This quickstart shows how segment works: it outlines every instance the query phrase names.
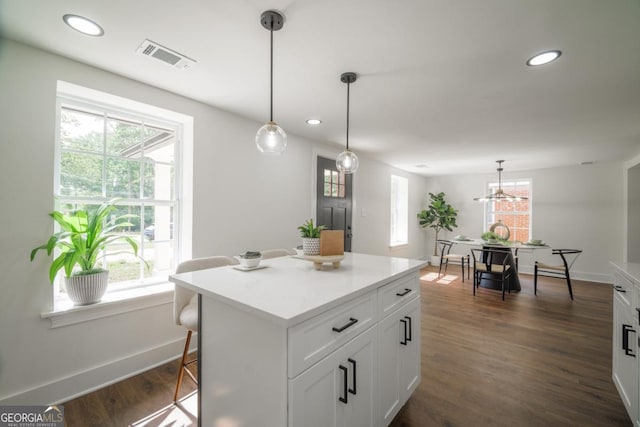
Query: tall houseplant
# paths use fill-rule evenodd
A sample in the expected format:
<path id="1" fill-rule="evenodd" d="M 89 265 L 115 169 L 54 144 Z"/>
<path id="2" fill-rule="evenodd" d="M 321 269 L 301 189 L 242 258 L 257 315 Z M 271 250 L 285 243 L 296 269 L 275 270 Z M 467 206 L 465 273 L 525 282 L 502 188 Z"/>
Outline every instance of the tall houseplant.
<path id="1" fill-rule="evenodd" d="M 116 209 L 116 200 L 110 200 L 93 209 L 79 209 L 68 214 L 58 211 L 54 211 L 49 214 L 61 229 L 52 235 L 46 243 L 33 249 L 30 257 L 32 262 L 39 250 L 45 250 L 50 257 L 56 248 L 59 252 L 50 265 L 49 278 L 52 283 L 60 270 L 64 268 L 66 290 L 71 300 L 77 305 L 83 305 L 99 302 L 106 291 L 108 280 L 108 271 L 99 267 L 98 263 L 106 254 L 105 250 L 110 245 L 119 241 L 123 241 L 129 245 L 131 250 L 118 251 L 109 255 L 120 253 L 131 253 L 138 257 L 138 243 L 130 237 L 117 233 L 115 230 L 134 225 L 126 220 L 138 216 L 130 214 L 109 218 Z"/>
<path id="2" fill-rule="evenodd" d="M 456 220 L 458 211 L 451 206 L 445 199 L 445 192 L 441 192 L 437 194 L 429 193 L 430 201 L 428 208 L 418 213 L 417 216 L 419 221 L 419 225 L 423 228 L 431 228 L 435 230 L 434 257 L 438 257 L 437 248 L 438 233 L 444 229 L 450 231 L 457 227 Z"/>
<path id="3" fill-rule="evenodd" d="M 320 255 L 320 232 L 326 228 L 324 225 L 314 226 L 313 219 L 309 219 L 298 228 L 303 239 L 303 251 L 304 255 Z"/>

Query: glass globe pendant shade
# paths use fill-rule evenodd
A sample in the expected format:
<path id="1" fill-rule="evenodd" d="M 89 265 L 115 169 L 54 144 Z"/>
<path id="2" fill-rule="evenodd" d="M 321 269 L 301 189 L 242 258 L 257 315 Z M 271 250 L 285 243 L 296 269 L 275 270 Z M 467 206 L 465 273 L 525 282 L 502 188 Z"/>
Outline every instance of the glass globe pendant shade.
<path id="1" fill-rule="evenodd" d="M 266 154 L 280 154 L 285 151 L 287 144 L 287 136 L 284 130 L 272 121 L 270 121 L 260 128 L 257 133 L 255 139 L 256 145 L 259 151 Z"/>
<path id="2" fill-rule="evenodd" d="M 336 159 L 336 166 L 339 171 L 349 174 L 349 173 L 353 173 L 358 169 L 359 161 L 357 155 L 351 151 L 347 149 L 338 155 Z"/>

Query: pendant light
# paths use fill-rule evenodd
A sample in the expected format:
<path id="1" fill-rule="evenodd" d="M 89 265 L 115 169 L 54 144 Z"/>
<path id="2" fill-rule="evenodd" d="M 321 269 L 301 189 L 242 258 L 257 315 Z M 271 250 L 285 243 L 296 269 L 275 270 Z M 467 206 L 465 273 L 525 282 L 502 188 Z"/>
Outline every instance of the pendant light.
<path id="1" fill-rule="evenodd" d="M 475 201 L 485 202 L 492 201 L 500 202 L 501 201 L 518 201 L 527 200 L 527 197 L 521 196 L 514 196 L 504 192 L 501 187 L 501 172 L 503 171 L 502 164 L 505 160 L 497 160 L 498 166 L 497 170 L 499 175 L 498 188 L 495 192 L 484 197 L 474 198 Z"/>
<path id="2" fill-rule="evenodd" d="M 346 149 L 336 157 L 336 165 L 338 170 L 348 174 L 353 173 L 357 170 L 359 163 L 358 156 L 349 149 L 349 118 L 350 84 L 356 81 L 357 77 L 356 73 L 352 72 L 346 72 L 341 75 L 341 81 L 347 84 L 347 104 Z"/>
<path id="3" fill-rule="evenodd" d="M 273 121 L 273 32 L 282 29 L 284 22 L 284 16 L 278 12 L 273 10 L 269 10 L 262 13 L 260 21 L 262 26 L 266 29 L 270 31 L 270 120 L 258 130 L 255 140 L 258 150 L 265 154 L 281 154 L 286 149 L 287 141 L 287 136 L 284 130 Z"/>

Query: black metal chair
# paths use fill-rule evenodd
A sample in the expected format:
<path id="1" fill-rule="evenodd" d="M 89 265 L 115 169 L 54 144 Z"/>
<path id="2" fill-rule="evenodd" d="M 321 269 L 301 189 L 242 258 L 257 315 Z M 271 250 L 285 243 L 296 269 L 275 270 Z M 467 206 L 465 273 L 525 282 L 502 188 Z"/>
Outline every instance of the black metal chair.
<path id="1" fill-rule="evenodd" d="M 494 281 L 501 283 L 502 297 L 503 301 L 505 298 L 505 290 L 510 293 L 511 288 L 509 279 L 514 272 L 511 266 L 511 259 L 512 255 L 510 250 L 492 249 L 485 248 L 481 249 L 472 247 L 471 251 L 473 258 L 473 270 L 474 274 L 473 285 L 473 295 L 475 296 L 477 288 L 482 280 Z"/>
<path id="2" fill-rule="evenodd" d="M 447 269 L 449 261 L 453 261 L 453 263 L 461 265 L 462 275 L 462 280 L 464 283 L 464 275 L 465 263 L 467 268 L 467 277 L 470 278 L 470 258 L 468 254 L 466 255 L 451 253 L 450 254 L 451 248 L 454 244 L 454 243 L 448 240 L 438 240 L 437 242 L 440 247 L 440 263 L 438 276 L 439 278 L 441 273 L 443 264 L 445 265 L 444 272 L 446 274 Z"/>
<path id="3" fill-rule="evenodd" d="M 572 249 L 552 249 L 552 254 L 561 256 L 562 261 L 562 265 L 555 265 L 547 264 L 537 261 L 535 262 L 534 271 L 534 294 L 537 295 L 537 279 L 539 275 L 542 276 L 557 278 L 565 278 L 572 301 L 573 299 L 573 295 L 570 276 L 570 270 L 580 254 L 582 253 L 582 250 Z"/>

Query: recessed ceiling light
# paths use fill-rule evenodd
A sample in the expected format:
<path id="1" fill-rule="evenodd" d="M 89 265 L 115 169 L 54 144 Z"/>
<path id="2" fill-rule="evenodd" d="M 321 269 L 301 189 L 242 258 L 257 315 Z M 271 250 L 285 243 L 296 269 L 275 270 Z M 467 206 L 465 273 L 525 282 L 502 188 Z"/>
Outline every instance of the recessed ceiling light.
<path id="1" fill-rule="evenodd" d="M 553 61 L 560 57 L 562 51 L 556 50 L 552 50 L 543 52 L 537 54 L 531 58 L 527 61 L 527 65 L 532 66 L 544 65 Z"/>
<path id="2" fill-rule="evenodd" d="M 87 18 L 80 16 L 72 14 L 67 14 L 63 16 L 64 22 L 72 28 L 84 34 L 92 36 L 101 36 L 104 34 L 104 30 L 98 24 L 91 20 Z"/>
<path id="3" fill-rule="evenodd" d="M 317 119 L 310 119 L 306 120 L 306 123 L 310 125 L 319 125 L 323 122 L 321 120 Z"/>

